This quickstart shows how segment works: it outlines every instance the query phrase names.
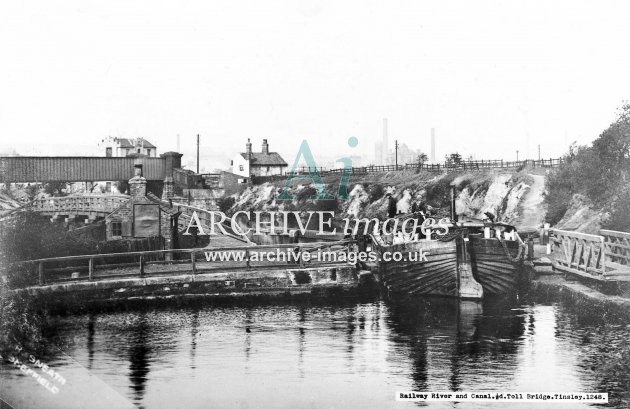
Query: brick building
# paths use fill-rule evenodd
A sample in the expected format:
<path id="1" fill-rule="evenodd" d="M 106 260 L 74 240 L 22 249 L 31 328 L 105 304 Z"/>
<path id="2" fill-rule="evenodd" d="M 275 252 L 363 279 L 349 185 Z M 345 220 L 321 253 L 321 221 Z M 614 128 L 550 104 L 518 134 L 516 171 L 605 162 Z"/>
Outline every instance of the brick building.
<path id="1" fill-rule="evenodd" d="M 280 175 L 284 173 L 285 169 L 288 165 L 278 152 L 269 152 L 269 146 L 267 139 L 263 139 L 261 152 L 253 152 L 249 138 L 246 145 L 246 152 L 238 153 L 232 161 L 232 173 L 243 177 L 239 182 L 248 182 L 251 176 L 263 176 Z"/>
<path id="2" fill-rule="evenodd" d="M 165 248 L 171 248 L 172 237 L 173 231 L 177 232 L 177 211 L 156 196 L 146 191 L 147 180 L 142 176 L 142 164 L 138 163 L 135 167 L 135 176 L 129 180 L 129 189 L 130 199 L 111 213 L 105 218 L 106 228 L 106 239 L 111 240 L 156 237 L 164 237 Z"/>

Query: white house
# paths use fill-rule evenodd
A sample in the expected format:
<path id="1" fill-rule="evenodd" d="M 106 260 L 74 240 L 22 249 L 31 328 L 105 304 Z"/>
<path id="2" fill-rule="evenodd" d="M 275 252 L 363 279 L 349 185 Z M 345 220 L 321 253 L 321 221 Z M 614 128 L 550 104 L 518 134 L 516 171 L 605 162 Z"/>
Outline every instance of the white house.
<path id="1" fill-rule="evenodd" d="M 131 154 L 136 153 L 147 155 L 149 157 L 157 157 L 157 151 L 156 146 L 152 144 L 144 138 L 123 138 L 109 137 L 102 140 L 98 147 L 105 148 L 105 156 L 110 157 L 125 157 Z"/>
<path id="2" fill-rule="evenodd" d="M 267 139 L 263 139 L 262 148 L 262 152 L 252 152 L 252 146 L 249 138 L 246 145 L 246 152 L 238 153 L 232 161 L 232 173 L 243 177 L 243 180 L 238 180 L 241 182 L 247 182 L 251 176 L 263 176 L 280 175 L 284 173 L 285 169 L 288 165 L 280 155 L 276 152 L 270 152 Z"/>

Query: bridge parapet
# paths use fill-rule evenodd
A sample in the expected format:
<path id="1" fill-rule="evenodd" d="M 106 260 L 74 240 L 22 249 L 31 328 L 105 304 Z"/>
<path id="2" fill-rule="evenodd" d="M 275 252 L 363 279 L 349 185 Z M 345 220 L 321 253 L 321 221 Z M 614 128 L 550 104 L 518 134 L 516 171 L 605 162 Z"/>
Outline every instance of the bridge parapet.
<path id="1" fill-rule="evenodd" d="M 86 214 L 91 213 L 103 215 L 108 214 L 129 200 L 129 196 L 125 195 L 75 195 L 63 197 L 53 197 L 38 199 L 34 200 L 30 208 L 37 212 L 55 214 L 72 214 L 77 213 Z"/>
<path id="2" fill-rule="evenodd" d="M 604 240 L 603 236 L 587 234 L 578 232 L 553 229 L 555 249 L 555 262 L 554 267 L 562 271 L 604 279 L 604 275 L 606 271 L 606 262 Z"/>

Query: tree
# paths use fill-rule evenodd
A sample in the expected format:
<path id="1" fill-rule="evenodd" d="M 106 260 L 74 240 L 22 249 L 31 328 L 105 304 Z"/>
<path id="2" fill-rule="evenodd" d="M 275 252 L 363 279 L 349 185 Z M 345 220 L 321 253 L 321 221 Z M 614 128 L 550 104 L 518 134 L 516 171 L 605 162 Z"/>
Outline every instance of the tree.
<path id="1" fill-rule="evenodd" d="M 627 215 L 628 207 L 626 203 L 630 195 L 627 182 L 630 178 L 630 104 L 626 103 L 619 109 L 617 120 L 610 125 L 590 146 L 580 146 L 573 142 L 564 158 L 564 163 L 548 176 L 547 183 L 548 191 L 545 200 L 548 207 L 547 220 L 552 223 L 559 221 L 569 206 L 572 197 L 577 193 L 586 195 L 597 208 L 611 212 L 611 221 L 609 227 L 618 230 L 622 230 L 630 226 L 630 221 Z"/>
<path id="2" fill-rule="evenodd" d="M 429 158 L 428 159 L 428 155 L 422 152 L 419 152 L 417 158 L 418 168 L 422 168 L 423 164 L 427 162 Z"/>
<path id="3" fill-rule="evenodd" d="M 117 190 L 122 194 L 126 193 L 129 189 L 129 185 L 128 181 L 124 180 L 121 180 L 116 183 Z"/>
<path id="4" fill-rule="evenodd" d="M 58 182 L 49 182 L 44 185 L 44 192 L 50 195 L 51 196 L 66 196 L 66 191 L 68 187 L 68 182 L 56 181 Z"/>
<path id="5" fill-rule="evenodd" d="M 462 162 L 462 157 L 459 153 L 455 152 L 456 153 L 451 153 L 450 155 L 446 155 L 446 162 L 445 162 L 447 166 L 457 166 L 461 164 Z"/>

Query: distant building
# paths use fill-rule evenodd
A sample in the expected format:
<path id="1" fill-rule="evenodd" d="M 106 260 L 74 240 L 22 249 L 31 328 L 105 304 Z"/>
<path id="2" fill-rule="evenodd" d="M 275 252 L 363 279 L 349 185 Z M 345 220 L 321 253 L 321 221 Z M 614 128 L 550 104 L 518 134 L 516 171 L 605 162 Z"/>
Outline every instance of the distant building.
<path id="1" fill-rule="evenodd" d="M 237 154 L 232 161 L 232 173 L 244 177 L 238 182 L 248 182 L 252 176 L 263 176 L 280 175 L 284 173 L 285 169 L 288 165 L 280 155 L 276 152 L 270 152 L 267 139 L 263 139 L 262 148 L 262 152 L 252 152 L 252 146 L 248 138 L 245 152 Z"/>
<path id="2" fill-rule="evenodd" d="M 125 138 L 109 137 L 101 141 L 100 147 L 105 149 L 105 156 L 110 157 L 125 157 L 131 154 L 142 154 L 151 157 L 157 157 L 157 147 L 143 138 Z"/>
<path id="3" fill-rule="evenodd" d="M 398 151 L 398 165 L 413 164 L 417 163 L 419 154 L 422 153 L 421 150 L 414 150 L 408 147 L 406 144 L 402 143 L 403 144 L 399 144 Z M 386 162 L 387 165 L 394 165 L 396 162 L 396 154 L 395 150 L 390 150 Z"/>

